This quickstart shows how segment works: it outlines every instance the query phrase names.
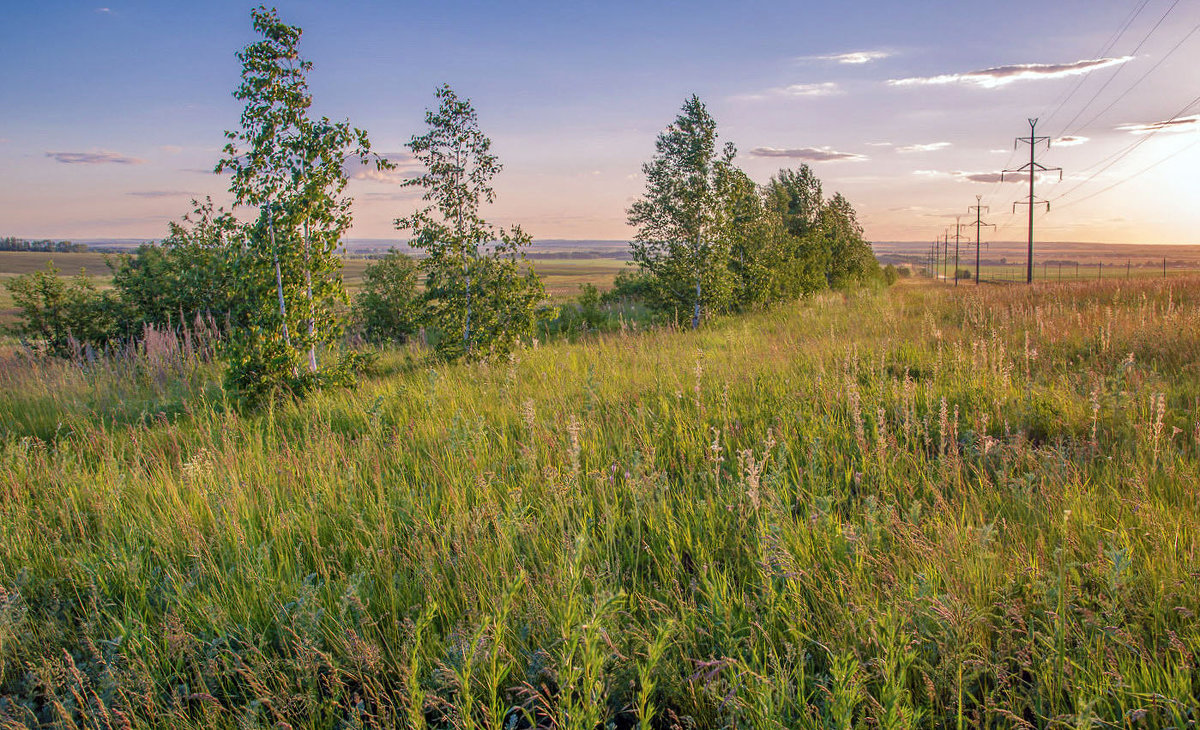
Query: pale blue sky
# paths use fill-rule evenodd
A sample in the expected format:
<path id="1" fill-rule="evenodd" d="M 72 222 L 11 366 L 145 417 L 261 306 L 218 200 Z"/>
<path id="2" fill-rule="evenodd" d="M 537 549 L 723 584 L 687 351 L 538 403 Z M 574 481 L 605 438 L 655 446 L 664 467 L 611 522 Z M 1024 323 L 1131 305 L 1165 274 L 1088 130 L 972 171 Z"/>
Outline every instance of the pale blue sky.
<path id="1" fill-rule="evenodd" d="M 1145 136 L 1118 126 L 1167 120 L 1198 95 L 1194 73 L 1200 51 L 1200 4 L 1193 0 L 1016 2 L 739 2 L 277 3 L 283 20 L 304 27 L 302 51 L 315 65 L 310 82 L 317 111 L 368 129 L 378 150 L 395 153 L 420 127 L 435 86 L 446 81 L 472 99 L 506 169 L 497 180 L 496 220 L 521 223 L 541 238 L 627 238 L 624 209 L 641 188 L 640 164 L 652 153 L 655 134 L 670 121 L 688 93 L 700 94 L 751 176 L 762 182 L 776 169 L 809 160 L 830 191 L 842 190 L 857 207 L 870 237 L 879 240 L 926 240 L 983 193 L 1003 224 L 1020 187 L 973 181 L 973 174 L 999 171 L 1011 159 L 1012 137 L 1027 133 L 1027 116 L 1047 118 L 1039 133 L 1088 137 L 1087 143 L 1056 147 L 1044 159 L 1067 169 L 1066 182 L 1042 188 L 1051 199 L 1077 186 L 1044 221 L 1047 238 L 1196 243 L 1200 217 L 1195 123 L 1155 135 L 1094 179 L 1087 168 Z M 253 40 L 247 3 L 8 3 L 0 27 L 0 94 L 5 110 L 0 122 L 0 235 L 83 237 L 158 237 L 187 207 L 189 195 L 222 195 L 224 180 L 210 174 L 226 129 L 237 125 L 238 50 Z M 414 198 L 391 181 L 355 180 L 356 237 L 391 237 L 390 219 L 411 211 Z M 1083 198 L 1160 160 L 1167 160 L 1113 191 Z M 1045 66 L 976 75 L 970 72 L 1026 64 Z M 1131 16 L 1126 32 L 1108 44 Z M 1019 225 L 1003 232 L 1019 238 Z"/>

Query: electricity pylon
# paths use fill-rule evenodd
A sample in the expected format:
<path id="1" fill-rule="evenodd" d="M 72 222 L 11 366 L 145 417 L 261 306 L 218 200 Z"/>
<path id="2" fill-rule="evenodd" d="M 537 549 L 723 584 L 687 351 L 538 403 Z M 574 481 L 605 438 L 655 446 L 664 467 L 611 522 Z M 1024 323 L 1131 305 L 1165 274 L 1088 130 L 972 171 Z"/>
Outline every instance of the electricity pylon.
<path id="1" fill-rule="evenodd" d="M 960 221 L 961 216 L 955 216 L 956 220 L 954 237 L 955 245 L 954 285 L 957 286 L 959 277 L 958 275 L 959 269 L 959 251 L 960 241 L 962 237 L 961 232 L 962 225 Z"/>
<path id="2" fill-rule="evenodd" d="M 1060 182 L 1062 178 L 1062 167 L 1048 168 L 1035 161 L 1035 151 L 1038 144 L 1045 142 L 1048 150 L 1050 146 L 1050 137 L 1037 137 L 1035 131 L 1037 118 L 1028 119 L 1031 130 L 1029 137 L 1018 137 L 1014 143 L 1014 150 L 1021 142 L 1030 145 L 1030 162 L 1017 169 L 1001 171 L 1001 179 L 1003 183 L 1005 174 L 1019 172 L 1028 172 L 1029 178 L 1029 194 L 1026 200 L 1014 202 L 1014 213 L 1018 205 L 1027 205 L 1029 209 L 1028 225 L 1027 284 L 1031 284 L 1033 279 L 1034 212 L 1034 206 L 1045 204 L 1048 212 L 1050 206 L 1049 201 L 1035 199 L 1034 192 L 1035 172 L 1044 172 L 1059 171 Z"/>
<path id="3" fill-rule="evenodd" d="M 975 263 L 976 275 L 975 279 L 977 287 L 980 282 L 980 257 L 981 235 L 981 228 L 987 226 L 996 227 L 995 224 L 985 223 L 981 221 L 981 213 L 988 210 L 988 206 L 981 206 L 981 195 L 976 195 L 977 201 L 976 206 L 970 206 L 968 210 L 976 213 L 976 259 Z"/>

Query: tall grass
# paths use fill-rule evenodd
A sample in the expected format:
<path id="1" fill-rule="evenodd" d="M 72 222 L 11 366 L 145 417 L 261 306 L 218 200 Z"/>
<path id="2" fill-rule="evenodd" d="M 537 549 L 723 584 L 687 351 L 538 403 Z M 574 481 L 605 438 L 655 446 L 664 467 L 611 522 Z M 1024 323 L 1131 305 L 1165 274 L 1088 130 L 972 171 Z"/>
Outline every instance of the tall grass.
<path id="1" fill-rule="evenodd" d="M 884 294 L 831 295 L 689 332 L 621 333 L 523 350 L 506 363 L 402 368 L 360 386 L 246 417 L 226 407 L 212 371 L 200 365 L 160 382 L 44 365 L 5 371 L 0 411 L 0 724 L 15 727 L 159 727 L 752 728 L 1195 726 L 1200 700 L 1200 534 L 1200 280 L 971 289 L 904 285 Z"/>

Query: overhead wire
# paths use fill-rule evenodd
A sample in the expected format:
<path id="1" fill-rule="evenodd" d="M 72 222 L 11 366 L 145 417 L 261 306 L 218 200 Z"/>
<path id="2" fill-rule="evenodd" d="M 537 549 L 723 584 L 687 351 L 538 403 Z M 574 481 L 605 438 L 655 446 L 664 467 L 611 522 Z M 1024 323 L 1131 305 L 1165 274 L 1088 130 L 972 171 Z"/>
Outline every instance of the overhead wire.
<path id="1" fill-rule="evenodd" d="M 1099 58 L 1104 58 L 1121 39 L 1151 0 L 1142 0 L 1125 18 L 1118 29 L 1098 51 L 1095 55 Z M 1058 102 L 1053 111 L 1048 114 L 1044 112 L 1041 116 L 1045 122 L 1055 116 L 1083 85 L 1092 72 L 1088 71 L 1076 83 Z M 990 200 L 1000 189 L 1003 182 L 997 179 L 984 197 Z M 998 233 L 1011 225 L 1015 215 L 1015 211 L 1009 211 L 1010 219 L 996 228 L 994 234 Z M 1002 169 L 1008 169 L 1017 155 L 1015 145 L 1013 150 Z"/>
<path id="2" fill-rule="evenodd" d="M 1072 129 L 1072 125 L 1088 110 L 1120 74 L 1124 67 L 1123 63 L 1113 73 L 1063 127 L 1063 136 L 1069 133 L 1073 135 L 1086 128 L 1110 110 L 1143 82 L 1200 29 L 1197 24 L 1150 68 L 1103 108 L 1091 116 L 1082 124 Z M 1199 96 L 1159 126 L 1152 129 L 1140 139 L 1083 170 L 1084 172 L 1102 164 L 1101 168 L 1066 191 L 1050 199 L 1056 201 L 1072 194 L 1123 159 L 1172 122 L 1185 114 L 1193 106 L 1200 101 Z M 1125 18 L 1121 25 L 1098 52 L 1098 58 L 1105 58 L 1112 50 L 1148 5 L 1151 0 L 1142 0 Z M 1200 142 L 1199 140 L 1128 177 L 1077 200 L 1069 201 L 1067 206 L 1097 196 L 1156 167 Z M 1135 56 L 1161 26 L 1182 0 L 1174 0 L 1128 55 Z M 1053 118 L 1082 87 L 1092 72 L 1088 71 L 1061 99 L 1049 114 L 1043 113 L 1043 122 Z M 1001 232 L 1011 227 L 1016 220 L 1016 211 L 1008 211 L 1007 218 L 994 229 L 993 235 L 998 237 Z M 997 179 L 985 197 L 990 200 L 998 191 L 1003 183 Z M 1016 156 L 1015 147 L 1003 169 L 1008 168 Z"/>
<path id="3" fill-rule="evenodd" d="M 1178 49 L 1198 31 L 1200 31 L 1200 24 L 1197 24 L 1170 49 L 1159 60 L 1105 107 L 1082 123 L 1075 129 L 1066 134 L 1073 135 L 1087 128 L 1115 106 L 1174 54 Z"/>
<path id="4" fill-rule="evenodd" d="M 1095 55 L 1098 58 L 1104 58 L 1112 49 L 1151 0 L 1143 0 L 1126 18 L 1119 29 Z M 1041 116 L 1047 122 L 1055 116 L 1072 96 L 1080 89 L 1092 72 L 1088 72 L 1081 76 L 1074 86 L 1062 97 L 1053 111 L 1048 114 L 1044 112 Z"/>
<path id="5" fill-rule="evenodd" d="M 1110 110 L 1151 75 L 1200 29 L 1198 24 L 1173 45 L 1157 62 L 1103 108 L 1077 127 L 1071 127 L 1079 118 L 1099 97 L 1120 73 L 1124 66 L 1119 67 L 1063 127 L 1063 132 L 1060 136 L 1078 134 Z M 1141 138 L 1082 170 L 1086 172 L 1101 165 L 1102 167 L 1067 190 L 1051 198 L 1051 202 L 1064 198 L 1090 182 L 1126 157 L 1164 128 L 1188 112 L 1200 100 L 1198 96 L 1169 119 L 1150 130 Z M 1129 54 L 1135 56 L 1181 1 L 1174 0 Z M 1099 195 L 1161 164 L 1183 150 L 1177 151 L 1133 175 L 1077 200 L 1069 201 L 1064 205 L 1070 205 Z M 1102 52 L 1102 56 L 1110 50 L 1148 2 L 1142 2 L 1131 14 L 1117 33 Z M 1056 114 L 1082 84 L 1082 78 L 1053 111 L 1050 116 Z M 1012 224 L 1015 216 L 996 229 L 997 234 Z"/>
<path id="6" fill-rule="evenodd" d="M 1058 210 L 1087 200 L 1093 198 L 1134 179 L 1148 171 L 1189 150 L 1200 143 L 1200 138 L 1177 150 L 1135 173 L 1129 175 L 1083 197 L 1072 200 L 1065 203 L 1057 208 Z"/>
<path id="7" fill-rule="evenodd" d="M 1200 95 L 1189 102 L 1168 120 L 1156 123 L 1155 127 L 1149 130 L 1138 140 L 1106 158 L 1108 162 L 1090 175 L 1066 191 L 1051 199 L 1051 201 L 1058 200 L 1071 194 L 1109 169 L 1118 162 L 1126 157 L 1139 147 L 1151 139 L 1157 134 L 1191 110 L 1195 106 L 1200 103 Z M 1095 168 L 1095 164 L 1084 170 Z"/>
<path id="8" fill-rule="evenodd" d="M 1092 96 L 1063 127 L 1064 134 L 1096 100 L 1120 74 L 1126 66 L 1124 63 L 1117 67 L 1115 71 Z M 1174 0 L 1158 20 L 1143 37 L 1128 56 L 1135 56 L 1182 0 Z"/>

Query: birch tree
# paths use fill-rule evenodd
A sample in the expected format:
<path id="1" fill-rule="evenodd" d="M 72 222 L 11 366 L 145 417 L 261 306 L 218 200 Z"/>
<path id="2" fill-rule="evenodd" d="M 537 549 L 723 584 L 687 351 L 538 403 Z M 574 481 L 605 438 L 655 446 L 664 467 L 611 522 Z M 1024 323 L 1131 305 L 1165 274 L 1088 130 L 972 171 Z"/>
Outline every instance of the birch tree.
<path id="1" fill-rule="evenodd" d="M 260 6 L 252 12 L 254 30 L 263 37 L 237 54 L 242 64 L 242 82 L 233 96 L 244 103 L 240 130 L 226 132 L 228 142 L 215 171 L 232 173 L 230 188 L 236 206 L 257 208 L 256 222 L 242 229 L 236 241 L 236 281 L 231 283 L 249 303 L 248 326 L 236 334 L 229 381 L 241 390 L 258 391 L 279 388 L 298 393 L 318 381 L 317 347 L 332 342 L 338 333 L 331 306 L 346 299 L 336 249 L 351 220 L 350 199 L 342 194 L 347 183 L 346 161 L 389 167 L 388 163 L 370 155 L 370 143 L 365 131 L 322 117 L 313 119 L 307 76 L 313 65 L 298 53 L 302 29 L 281 22 L 275 10 Z M 300 377 L 302 353 L 307 353 L 307 376 Z"/>
<path id="2" fill-rule="evenodd" d="M 532 238 L 517 225 L 505 230 L 492 226 L 482 216 L 481 207 L 496 200 L 491 181 L 503 168 L 491 150 L 491 141 L 479 128 L 477 113 L 468 99 L 461 99 L 447 84 L 436 90 L 437 107 L 426 112 L 427 133 L 413 137 L 407 145 L 425 171 L 405 184 L 422 188 L 427 206 L 395 221 L 396 228 L 413 232 L 409 245 L 425 251 L 426 295 L 432 321 L 441 334 L 437 348 L 446 357 L 482 358 L 508 351 L 522 338 L 532 337 L 545 292 L 542 283 L 524 257 Z"/>
<path id="3" fill-rule="evenodd" d="M 699 98 L 694 95 L 684 102 L 678 117 L 657 138 L 655 156 L 642 167 L 646 178 L 646 193 L 627 210 L 629 223 L 638 229 L 631 247 L 634 260 L 641 269 L 652 276 L 658 288 L 662 306 L 691 310 L 691 326 L 697 329 L 706 311 L 720 311 L 729 306 L 733 290 L 729 267 L 729 240 L 720 234 L 721 177 L 723 168 L 730 166 L 737 150 L 729 143 L 718 154 L 716 124 Z"/>

